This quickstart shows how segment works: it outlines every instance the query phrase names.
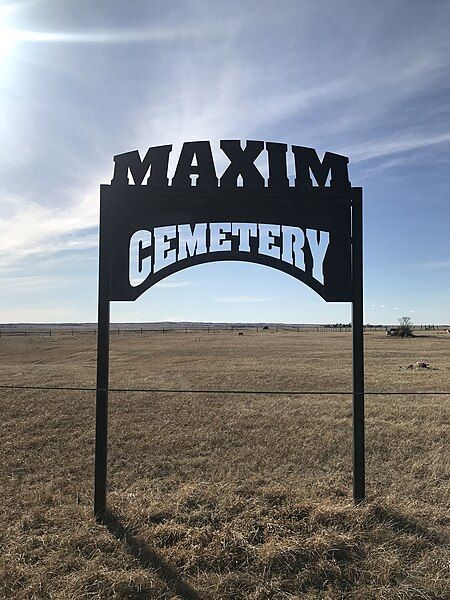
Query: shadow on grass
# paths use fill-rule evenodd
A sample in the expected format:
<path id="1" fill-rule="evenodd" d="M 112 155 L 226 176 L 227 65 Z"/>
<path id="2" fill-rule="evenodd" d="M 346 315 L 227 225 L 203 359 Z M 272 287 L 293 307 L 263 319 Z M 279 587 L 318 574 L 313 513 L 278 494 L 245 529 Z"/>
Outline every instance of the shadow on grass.
<path id="1" fill-rule="evenodd" d="M 129 532 L 120 518 L 111 511 L 108 510 L 102 521 L 110 533 L 124 544 L 128 552 L 138 559 L 143 567 L 147 569 L 154 569 L 167 585 L 170 589 L 184 600 L 203 600 L 197 591 L 192 588 L 187 582 L 183 580 L 176 570 L 171 566 L 154 550 L 148 547 L 147 543 L 137 536 Z"/>
<path id="2" fill-rule="evenodd" d="M 433 544 L 437 544 L 448 543 L 450 540 L 448 536 L 431 530 L 424 527 L 414 520 L 390 509 L 377 505 L 375 505 L 372 510 L 372 514 L 378 522 L 386 525 L 395 532 L 399 533 L 403 532 L 421 537 L 422 538 Z"/>

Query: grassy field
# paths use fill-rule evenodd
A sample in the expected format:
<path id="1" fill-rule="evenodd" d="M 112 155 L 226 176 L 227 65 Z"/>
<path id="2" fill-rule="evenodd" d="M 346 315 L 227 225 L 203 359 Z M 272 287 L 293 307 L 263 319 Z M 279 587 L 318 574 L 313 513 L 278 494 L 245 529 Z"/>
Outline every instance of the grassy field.
<path id="1" fill-rule="evenodd" d="M 449 396 L 367 396 L 367 502 L 354 508 L 351 497 L 351 396 L 291 396 L 127 393 L 110 395 L 109 522 L 105 527 L 92 519 L 94 396 L 93 392 L 25 391 L 0 390 L 2 420 L 0 482 L 3 493 L 0 511 L 0 597 L 18 599 L 150 598 L 185 599 L 438 599 L 450 598 L 448 563 L 448 446 Z M 351 336 L 347 333 L 276 333 L 271 330 L 249 333 L 165 333 L 114 335 L 111 346 L 111 386 L 236 389 L 351 390 Z M 54 337 L 0 338 L 0 383 L 95 386 L 95 339 L 92 334 L 60 335 Z M 450 390 L 450 335 L 432 332 L 403 340 L 386 338 L 382 333 L 365 334 L 367 390 Z M 429 362 L 431 369 L 405 368 L 419 360 Z"/>

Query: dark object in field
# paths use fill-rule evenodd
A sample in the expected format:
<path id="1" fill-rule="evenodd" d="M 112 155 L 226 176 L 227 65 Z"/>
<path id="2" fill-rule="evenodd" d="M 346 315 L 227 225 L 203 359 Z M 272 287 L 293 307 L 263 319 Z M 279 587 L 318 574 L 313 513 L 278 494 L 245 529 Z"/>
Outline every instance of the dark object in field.
<path id="1" fill-rule="evenodd" d="M 429 363 L 421 362 L 422 361 L 417 361 L 416 364 L 417 367 L 422 368 L 429 368 Z"/>
<path id="2" fill-rule="evenodd" d="M 413 326 L 412 321 L 410 317 L 402 317 L 398 320 L 399 322 L 399 326 L 390 328 L 386 330 L 386 335 L 396 337 L 414 337 Z"/>
<path id="3" fill-rule="evenodd" d="M 392 337 L 414 337 L 414 333 L 410 330 L 402 329 L 402 327 L 394 327 L 386 330 L 386 335 Z"/>
<path id="4" fill-rule="evenodd" d="M 265 325 L 264 327 L 263 325 L 263 330 L 269 330 L 269 326 Z"/>
<path id="5" fill-rule="evenodd" d="M 400 337 L 400 331 L 398 327 L 394 327 L 386 330 L 386 336 L 396 337 Z"/>
<path id="6" fill-rule="evenodd" d="M 239 337 L 240 336 L 243 336 L 244 335 L 243 332 L 238 332 Z"/>

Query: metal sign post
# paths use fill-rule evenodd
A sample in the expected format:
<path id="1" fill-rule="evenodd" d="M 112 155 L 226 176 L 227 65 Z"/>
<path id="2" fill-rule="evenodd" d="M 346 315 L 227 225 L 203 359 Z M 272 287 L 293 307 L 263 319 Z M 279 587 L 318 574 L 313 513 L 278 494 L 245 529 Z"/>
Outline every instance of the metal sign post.
<path id="1" fill-rule="evenodd" d="M 106 213 L 100 215 L 99 271 L 98 316 L 97 352 L 96 417 L 95 450 L 94 513 L 98 520 L 103 520 L 106 513 L 107 460 L 107 440 L 108 406 L 109 362 L 110 305 L 110 255 L 109 232 L 104 221 Z"/>
<path id="2" fill-rule="evenodd" d="M 171 186 L 167 177 L 168 161 L 172 146 L 150 147 L 143 160 L 136 151 L 115 156 L 114 175 L 110 185 L 101 185 L 98 321 L 94 511 L 97 519 L 102 520 L 106 517 L 110 301 L 134 301 L 149 288 L 169 275 L 194 265 L 225 260 L 236 260 L 256 263 L 275 268 L 306 284 L 328 302 L 352 302 L 353 380 L 353 496 L 357 503 L 365 497 L 364 452 L 363 288 L 362 283 L 362 189 L 351 187 L 347 169 L 348 157 L 326 152 L 321 161 L 314 149 L 298 146 L 291 146 L 296 172 L 295 185 L 290 187 L 287 175 L 287 144 L 247 140 L 244 148 L 238 140 L 222 140 L 219 147 L 231 162 L 219 179 L 216 174 L 210 142 L 188 142 L 183 145 Z M 254 162 L 263 150 L 267 151 L 269 177 L 266 183 Z M 133 177 L 134 185 L 130 185 L 129 174 Z M 196 176 L 196 185 L 192 185 L 192 176 Z"/>
<path id="3" fill-rule="evenodd" d="M 363 336 L 364 332 L 363 323 L 363 249 L 362 192 L 360 188 L 352 189 L 352 318 L 352 350 L 353 372 L 353 498 L 357 504 L 365 499 L 365 437 L 364 414 L 364 355 Z"/>

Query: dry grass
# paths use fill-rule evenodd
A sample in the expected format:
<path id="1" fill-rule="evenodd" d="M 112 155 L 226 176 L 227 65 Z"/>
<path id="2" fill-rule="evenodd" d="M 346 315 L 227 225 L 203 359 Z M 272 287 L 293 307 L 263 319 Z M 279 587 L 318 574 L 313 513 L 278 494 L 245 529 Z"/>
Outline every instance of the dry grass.
<path id="1" fill-rule="evenodd" d="M 0 597 L 19 599 L 145 598 L 260 599 L 443 599 L 449 596 L 447 562 L 448 451 L 447 447 L 449 396 L 367 397 L 368 503 L 355 508 L 351 501 L 351 398 L 329 395 L 315 397 L 124 394 L 111 396 L 109 479 L 110 520 L 107 527 L 96 524 L 92 518 L 94 394 L 71 392 L 1 391 L 2 429 L 0 478 L 2 487 Z M 351 388 L 350 337 L 349 333 L 267 333 L 132 334 L 113 338 L 111 352 L 112 386 L 155 386 L 193 388 L 315 389 L 330 390 Z M 434 390 L 450 388 L 450 342 L 443 333 L 397 341 L 374 332 L 366 335 L 367 389 Z M 66 385 L 95 383 L 95 336 L 79 335 L 72 337 L 0 338 L 1 382 Z M 431 369 L 405 369 L 418 359 L 431 363 Z"/>

